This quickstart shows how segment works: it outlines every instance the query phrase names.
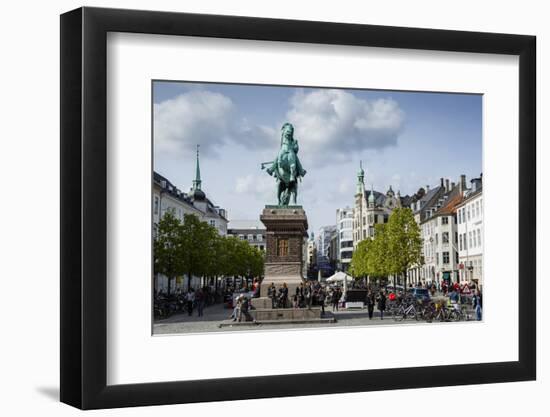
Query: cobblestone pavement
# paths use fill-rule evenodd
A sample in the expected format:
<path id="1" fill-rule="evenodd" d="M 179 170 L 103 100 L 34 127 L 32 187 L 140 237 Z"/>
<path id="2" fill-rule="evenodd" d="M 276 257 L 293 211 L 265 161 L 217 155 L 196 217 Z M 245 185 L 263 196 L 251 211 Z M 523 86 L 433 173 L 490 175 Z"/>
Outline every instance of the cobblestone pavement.
<path id="1" fill-rule="evenodd" d="M 332 312 L 332 308 L 326 308 L 326 312 L 331 312 L 337 320 L 336 323 L 321 323 L 317 324 L 313 323 L 295 324 L 272 324 L 264 325 L 251 323 L 248 325 L 238 325 L 220 328 L 219 325 L 223 320 L 227 320 L 231 314 L 232 310 L 225 308 L 220 304 L 204 308 L 204 317 L 198 317 L 195 309 L 192 316 L 188 316 L 188 314 L 177 314 L 167 319 L 154 321 L 153 332 L 155 335 L 166 334 L 181 334 L 211 332 L 227 332 L 260 330 L 271 330 L 305 328 L 327 328 L 347 326 L 397 325 L 451 325 L 454 323 L 427 323 L 423 321 L 408 320 L 400 322 L 396 322 L 390 317 L 386 317 L 382 320 L 380 319 L 379 312 L 375 309 L 375 317 L 370 320 L 366 309 L 360 310 L 343 310 Z"/>

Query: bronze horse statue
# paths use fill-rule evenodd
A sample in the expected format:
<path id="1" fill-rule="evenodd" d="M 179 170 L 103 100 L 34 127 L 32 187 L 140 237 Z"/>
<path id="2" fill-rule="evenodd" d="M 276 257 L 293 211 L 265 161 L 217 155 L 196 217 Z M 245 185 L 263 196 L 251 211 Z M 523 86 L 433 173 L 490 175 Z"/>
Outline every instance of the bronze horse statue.
<path id="1" fill-rule="evenodd" d="M 271 166 L 265 171 L 277 179 L 277 188 L 278 204 L 281 206 L 296 205 L 296 201 L 298 190 L 298 179 L 301 179 L 306 173 L 301 164 L 297 155 L 299 148 L 297 140 L 293 138 L 294 130 L 293 124 L 285 123 L 281 129 L 281 138 L 279 154 L 274 161 L 261 163 L 261 169 L 264 169 L 267 164 Z"/>

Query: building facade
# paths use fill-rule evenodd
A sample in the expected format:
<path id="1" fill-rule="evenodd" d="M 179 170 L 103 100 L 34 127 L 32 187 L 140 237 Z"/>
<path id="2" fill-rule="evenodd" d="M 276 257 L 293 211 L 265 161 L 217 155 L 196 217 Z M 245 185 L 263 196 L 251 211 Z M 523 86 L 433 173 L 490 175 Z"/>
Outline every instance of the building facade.
<path id="1" fill-rule="evenodd" d="M 316 262 L 317 270 L 320 271 L 321 277 L 326 277 L 332 275 L 334 271 L 334 267 L 331 263 L 330 258 L 330 252 L 331 242 L 333 237 L 336 233 L 336 225 L 330 225 L 328 226 L 324 226 L 319 229 L 316 240 Z"/>
<path id="2" fill-rule="evenodd" d="M 463 201 L 465 190 L 465 178 L 463 174 L 458 185 L 454 183 L 449 184 L 449 180 L 441 179 L 441 184 L 425 204 L 415 214 L 420 220 L 419 224 L 423 243 L 422 252 L 424 263 L 421 267 L 414 268 L 409 271 L 409 282 L 426 284 L 435 283 L 440 283 L 445 280 L 449 283 L 459 281 L 459 259 L 457 217 L 457 206 Z"/>
<path id="3" fill-rule="evenodd" d="M 355 249 L 360 241 L 374 237 L 375 224 L 380 224 L 387 223 L 390 215 L 394 209 L 402 207 L 409 207 L 412 200 L 409 196 L 402 197 L 398 190 L 396 194 L 390 185 L 386 193 L 382 193 L 374 190 L 372 186 L 370 191 L 365 190 L 365 173 L 361 163 L 357 176 L 357 181 L 353 214 L 353 231 L 352 235 L 353 241 L 353 248 Z"/>
<path id="4" fill-rule="evenodd" d="M 465 194 L 463 202 L 457 206 L 457 220 L 459 256 L 459 273 L 461 281 L 466 281 L 477 284 L 481 287 L 483 286 L 483 206 L 482 177 L 471 179 L 471 187 Z"/>
<path id="5" fill-rule="evenodd" d="M 337 240 L 337 269 L 342 271 L 347 272 L 352 258 L 353 250 L 353 226 L 354 216 L 353 209 L 349 207 L 345 207 L 336 210 Z"/>
<path id="6" fill-rule="evenodd" d="M 258 220 L 233 220 L 228 223 L 227 236 L 233 236 L 241 240 L 247 241 L 249 245 L 253 246 L 263 252 L 265 251 L 266 233 L 265 226 Z"/>

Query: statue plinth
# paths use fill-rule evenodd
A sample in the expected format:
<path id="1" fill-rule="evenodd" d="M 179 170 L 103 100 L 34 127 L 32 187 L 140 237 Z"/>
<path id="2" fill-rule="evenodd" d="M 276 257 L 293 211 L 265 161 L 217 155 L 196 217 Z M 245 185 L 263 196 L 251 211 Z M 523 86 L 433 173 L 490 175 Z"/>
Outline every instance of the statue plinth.
<path id="1" fill-rule="evenodd" d="M 304 280 L 303 276 L 304 256 L 304 242 L 307 237 L 308 222 L 306 214 L 301 206 L 273 206 L 267 205 L 260 216 L 260 219 L 266 228 L 266 249 L 264 278 L 261 287 L 261 296 L 267 296 L 267 289 L 273 282 L 278 290 L 285 282 L 289 289 L 289 302 L 291 301 L 296 289 Z"/>

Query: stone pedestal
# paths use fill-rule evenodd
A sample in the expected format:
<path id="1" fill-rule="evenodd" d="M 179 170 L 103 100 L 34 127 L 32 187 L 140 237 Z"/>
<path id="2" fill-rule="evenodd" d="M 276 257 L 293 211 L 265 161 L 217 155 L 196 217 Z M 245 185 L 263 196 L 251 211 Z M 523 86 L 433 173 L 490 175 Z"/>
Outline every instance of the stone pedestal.
<path id="1" fill-rule="evenodd" d="M 278 290 L 285 282 L 289 289 L 289 303 L 292 298 L 296 289 L 304 280 L 302 274 L 304 263 L 304 243 L 307 236 L 308 223 L 306 214 L 301 206 L 266 206 L 259 218 L 266 227 L 266 247 L 265 272 L 260 291 L 262 297 L 267 296 L 267 289 L 273 282 Z"/>

